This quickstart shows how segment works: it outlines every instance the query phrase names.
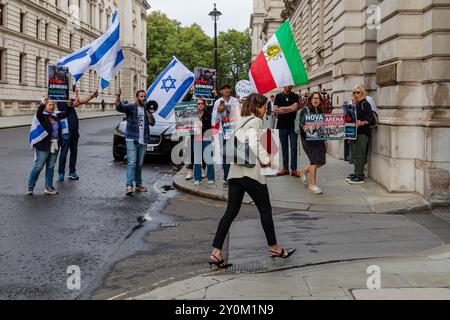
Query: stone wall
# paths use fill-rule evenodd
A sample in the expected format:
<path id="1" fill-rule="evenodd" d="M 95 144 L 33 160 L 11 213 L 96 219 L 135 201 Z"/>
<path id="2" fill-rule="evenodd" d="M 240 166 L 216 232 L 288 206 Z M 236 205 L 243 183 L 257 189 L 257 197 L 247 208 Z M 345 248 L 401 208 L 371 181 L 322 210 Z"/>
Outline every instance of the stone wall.
<path id="1" fill-rule="evenodd" d="M 379 1 L 382 14 L 381 26 L 377 33 L 377 60 L 379 77 L 377 94 L 380 107 L 381 126 L 374 132 L 370 161 L 370 173 L 372 177 L 392 191 L 416 191 L 424 195 L 435 204 L 450 202 L 449 185 L 450 151 L 450 1 L 425 1 Z"/>

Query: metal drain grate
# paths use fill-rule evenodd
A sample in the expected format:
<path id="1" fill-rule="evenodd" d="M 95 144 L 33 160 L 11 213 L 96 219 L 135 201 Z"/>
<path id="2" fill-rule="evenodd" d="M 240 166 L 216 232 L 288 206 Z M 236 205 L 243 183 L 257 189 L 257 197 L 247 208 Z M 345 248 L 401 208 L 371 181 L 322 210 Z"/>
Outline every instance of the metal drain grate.
<path id="1" fill-rule="evenodd" d="M 237 272 L 243 272 L 256 273 L 265 271 L 266 267 L 266 262 L 265 257 L 261 256 L 250 256 L 252 257 L 238 258 L 230 258 L 229 262 L 233 264 L 233 265 L 230 270 L 230 271 Z"/>

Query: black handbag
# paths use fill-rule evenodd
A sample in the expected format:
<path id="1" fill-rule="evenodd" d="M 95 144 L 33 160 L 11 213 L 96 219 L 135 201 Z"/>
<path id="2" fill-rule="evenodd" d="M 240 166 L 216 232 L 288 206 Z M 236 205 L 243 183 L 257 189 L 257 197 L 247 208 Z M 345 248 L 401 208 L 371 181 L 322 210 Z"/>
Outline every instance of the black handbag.
<path id="1" fill-rule="evenodd" d="M 245 140 L 245 142 L 240 142 L 236 135 L 237 131 L 243 128 L 250 121 L 255 118 L 253 117 L 248 120 L 238 129 L 234 132 L 232 137 L 234 149 L 231 155 L 227 151 L 227 160 L 232 161 L 236 165 L 243 166 L 249 168 L 254 168 L 256 165 L 257 158 L 251 149 L 248 139 Z"/>

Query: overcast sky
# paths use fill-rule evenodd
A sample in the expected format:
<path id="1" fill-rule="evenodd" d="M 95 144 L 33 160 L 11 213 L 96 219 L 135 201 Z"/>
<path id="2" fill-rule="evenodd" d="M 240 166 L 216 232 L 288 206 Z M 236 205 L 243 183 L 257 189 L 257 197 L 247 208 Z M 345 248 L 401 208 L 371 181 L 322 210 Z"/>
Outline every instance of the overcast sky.
<path id="1" fill-rule="evenodd" d="M 242 31 L 249 27 L 250 20 L 250 16 L 252 12 L 253 4 L 253 0 L 148 0 L 152 11 L 161 11 L 166 14 L 169 18 L 179 20 L 183 26 L 188 26 L 195 22 L 201 26 L 208 35 L 213 36 L 214 32 L 214 24 L 212 19 L 207 15 L 214 9 L 214 3 L 217 3 L 217 9 L 223 13 L 218 22 L 218 32 L 230 29 L 234 29 Z"/>

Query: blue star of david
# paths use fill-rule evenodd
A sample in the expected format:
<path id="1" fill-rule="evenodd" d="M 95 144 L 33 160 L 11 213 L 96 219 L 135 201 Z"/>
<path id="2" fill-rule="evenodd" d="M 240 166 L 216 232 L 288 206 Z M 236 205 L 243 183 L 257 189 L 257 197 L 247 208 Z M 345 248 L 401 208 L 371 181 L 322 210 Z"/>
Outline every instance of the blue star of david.
<path id="1" fill-rule="evenodd" d="M 176 79 L 172 79 L 170 75 L 169 76 L 169 77 L 165 79 L 162 80 L 163 84 L 164 85 L 160 88 L 166 90 L 166 94 L 167 93 L 172 89 L 176 89 L 175 85 Z M 168 81 L 171 84 L 167 85 Z"/>

